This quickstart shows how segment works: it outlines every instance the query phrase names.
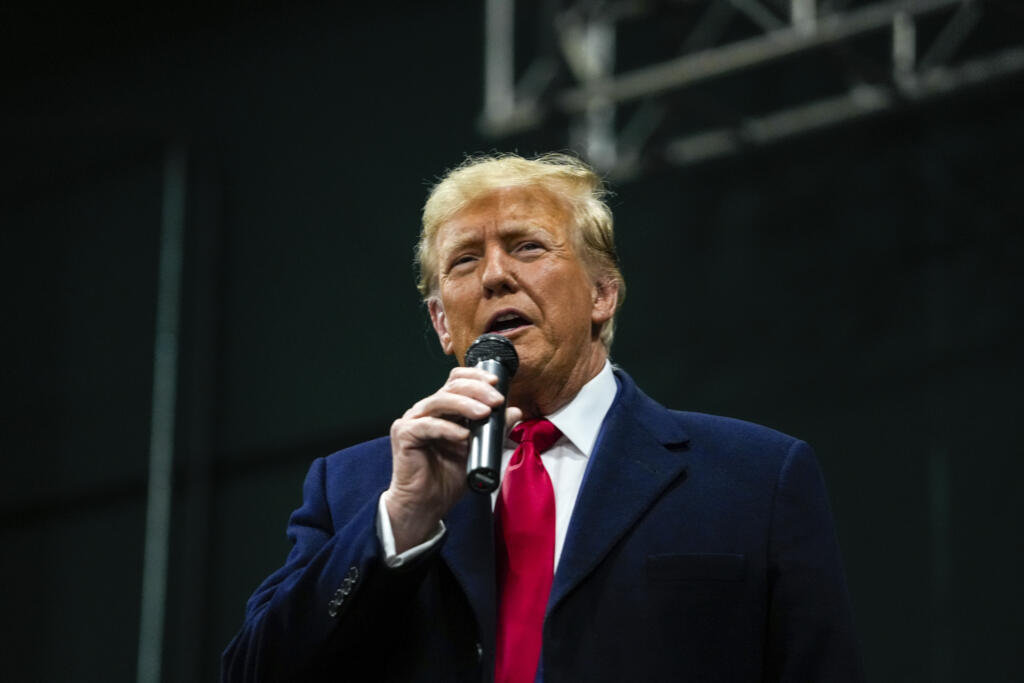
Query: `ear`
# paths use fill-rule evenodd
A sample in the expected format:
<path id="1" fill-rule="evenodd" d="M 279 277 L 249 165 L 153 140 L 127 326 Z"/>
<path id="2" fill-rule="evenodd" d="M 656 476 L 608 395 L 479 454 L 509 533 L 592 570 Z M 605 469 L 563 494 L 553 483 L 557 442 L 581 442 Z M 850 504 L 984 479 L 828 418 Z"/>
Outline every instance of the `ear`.
<path id="1" fill-rule="evenodd" d="M 427 303 L 432 325 L 438 337 L 442 349 L 445 354 L 450 355 L 454 352 L 450 333 L 448 327 L 444 310 L 440 300 L 436 298 L 430 298 Z"/>
<path id="2" fill-rule="evenodd" d="M 611 319 L 615 312 L 618 300 L 619 284 L 614 278 L 605 277 L 595 281 L 592 291 L 593 297 L 592 316 L 592 324 L 601 325 Z"/>

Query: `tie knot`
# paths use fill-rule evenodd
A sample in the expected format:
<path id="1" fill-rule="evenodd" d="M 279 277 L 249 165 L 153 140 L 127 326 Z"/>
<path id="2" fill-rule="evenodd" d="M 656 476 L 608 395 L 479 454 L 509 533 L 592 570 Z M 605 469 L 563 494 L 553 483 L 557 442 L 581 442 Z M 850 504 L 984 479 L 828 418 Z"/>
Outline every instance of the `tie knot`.
<path id="1" fill-rule="evenodd" d="M 523 421 L 516 425 L 510 433 L 510 438 L 517 443 L 532 443 L 538 454 L 551 448 L 561 435 L 560 431 L 555 425 L 545 418 L 540 418 Z"/>

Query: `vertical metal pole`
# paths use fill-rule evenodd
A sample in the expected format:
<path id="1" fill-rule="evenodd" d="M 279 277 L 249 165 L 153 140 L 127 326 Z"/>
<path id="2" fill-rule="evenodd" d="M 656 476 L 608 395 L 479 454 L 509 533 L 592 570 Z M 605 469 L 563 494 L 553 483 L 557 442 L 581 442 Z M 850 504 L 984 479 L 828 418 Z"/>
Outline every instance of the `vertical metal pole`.
<path id="1" fill-rule="evenodd" d="M 907 79 L 911 77 L 915 68 L 917 47 L 916 42 L 916 27 L 913 17 L 905 11 L 900 11 L 893 16 L 893 29 L 892 56 L 894 77 L 898 79 Z"/>
<path id="2" fill-rule="evenodd" d="M 488 122 L 497 123 L 510 117 L 515 109 L 514 29 L 515 4 L 514 0 L 485 0 L 485 52 L 484 117 Z"/>
<path id="3" fill-rule="evenodd" d="M 616 105 L 603 96 L 591 96 L 584 110 L 573 123 L 571 132 L 574 145 L 580 149 L 588 160 L 601 171 L 609 171 L 616 165 L 618 157 L 615 124 Z M 610 19 L 603 18 L 588 18 L 575 38 L 578 42 L 574 49 L 578 52 L 577 68 L 584 83 L 599 81 L 610 76 L 614 69 L 616 45 L 616 26 Z"/>
<path id="4" fill-rule="evenodd" d="M 150 450 L 142 583 L 137 674 L 137 683 L 159 683 L 162 669 L 162 651 L 170 533 L 178 354 L 179 322 L 183 253 L 186 163 L 184 149 L 172 143 L 166 150 L 164 163 L 163 196 L 156 304 Z"/>
<path id="5" fill-rule="evenodd" d="M 803 34 L 812 34 L 816 31 L 817 13 L 816 0 L 791 0 L 790 7 L 791 22 L 796 30 Z"/>

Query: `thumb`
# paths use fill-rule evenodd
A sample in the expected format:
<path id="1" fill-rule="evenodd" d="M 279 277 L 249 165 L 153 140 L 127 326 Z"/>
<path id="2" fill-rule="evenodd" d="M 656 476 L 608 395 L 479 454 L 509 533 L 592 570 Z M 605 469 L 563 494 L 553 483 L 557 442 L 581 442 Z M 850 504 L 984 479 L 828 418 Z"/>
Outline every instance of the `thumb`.
<path id="1" fill-rule="evenodd" d="M 515 424 L 522 420 L 523 412 L 519 407 L 508 407 L 505 414 L 506 436 Z"/>

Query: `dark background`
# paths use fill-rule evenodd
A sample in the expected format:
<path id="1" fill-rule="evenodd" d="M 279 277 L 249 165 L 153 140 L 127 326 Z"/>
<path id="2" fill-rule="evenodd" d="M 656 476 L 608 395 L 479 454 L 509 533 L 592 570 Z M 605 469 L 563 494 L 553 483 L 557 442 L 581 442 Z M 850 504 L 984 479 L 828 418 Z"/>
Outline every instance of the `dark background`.
<path id="1" fill-rule="evenodd" d="M 0 10 L 2 53 L 0 256 L 5 283 L 3 384 L 5 401 L 0 492 L 1 677 L 10 681 L 131 681 L 136 675 L 164 155 L 172 143 L 187 152 L 186 244 L 178 387 L 175 483 L 164 658 L 166 681 L 216 680 L 219 653 L 242 622 L 244 600 L 289 550 L 283 530 L 311 459 L 383 432 L 408 405 L 434 389 L 448 369 L 416 295 L 411 258 L 421 204 L 432 181 L 466 153 L 496 148 L 529 154 L 567 146 L 563 121 L 528 135 L 494 141 L 476 132 L 482 97 L 482 3 L 450 1 L 351 7 L 329 2 L 231 3 L 158 8 L 18 6 Z M 1024 91 L 1020 77 L 872 119 L 686 169 L 659 167 L 614 187 L 619 246 L 629 290 L 612 355 L 651 396 L 670 406 L 755 420 L 805 438 L 815 446 L 829 484 L 870 681 L 1011 681 L 1020 677 L 1024 631 L 1022 512 L 1020 261 L 1024 255 Z"/>

